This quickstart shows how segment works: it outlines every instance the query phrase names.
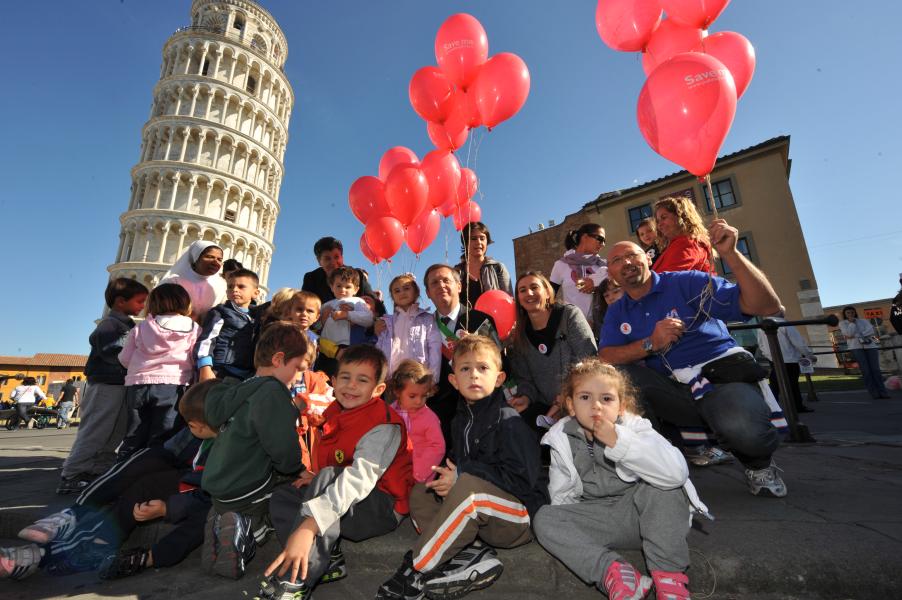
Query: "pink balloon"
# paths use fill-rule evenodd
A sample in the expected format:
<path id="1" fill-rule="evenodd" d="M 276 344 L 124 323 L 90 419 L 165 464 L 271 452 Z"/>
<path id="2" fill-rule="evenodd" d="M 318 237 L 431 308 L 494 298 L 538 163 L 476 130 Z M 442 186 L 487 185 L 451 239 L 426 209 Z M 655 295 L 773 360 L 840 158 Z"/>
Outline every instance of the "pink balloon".
<path id="1" fill-rule="evenodd" d="M 474 94 L 481 121 L 490 129 L 514 115 L 520 110 L 528 97 L 530 86 L 530 76 L 527 66 L 518 55 L 510 53 L 499 53 L 488 60 L 482 67 L 472 85 L 470 93 Z"/>
<path id="2" fill-rule="evenodd" d="M 736 86 L 737 98 L 741 98 L 748 86 L 753 76 L 756 63 L 755 51 L 748 39 L 738 33 L 732 32 L 718 32 L 704 38 L 697 50 L 714 57 L 724 64 L 732 75 Z"/>
<path id="3" fill-rule="evenodd" d="M 349 191 L 349 205 L 355 217 L 365 225 L 373 215 L 382 216 L 390 214 L 390 210 L 385 199 L 383 183 L 378 178 L 370 176 L 363 176 L 354 181 Z"/>
<path id="4" fill-rule="evenodd" d="M 703 34 L 701 29 L 680 24 L 665 18 L 651 36 L 642 55 L 642 64 L 646 75 L 650 75 L 654 68 L 673 56 L 680 53 L 693 51 L 702 40 Z"/>
<path id="5" fill-rule="evenodd" d="M 508 294 L 502 290 L 494 289 L 482 293 L 477 299 L 474 305 L 475 309 L 491 316 L 499 336 L 500 340 L 504 341 L 510 334 L 516 321 L 516 305 L 514 299 Z"/>
<path id="6" fill-rule="evenodd" d="M 471 200 L 459 205 L 454 209 L 453 216 L 454 226 L 457 231 L 461 231 L 466 224 L 472 222 L 476 222 L 481 220 L 481 207 L 474 201 Z"/>
<path id="7" fill-rule="evenodd" d="M 366 234 L 365 232 L 360 236 L 359 246 L 361 251 L 367 260 L 373 264 L 378 264 L 382 259 L 374 253 L 372 249 L 369 246 L 366 240 Z"/>
<path id="8" fill-rule="evenodd" d="M 462 205 L 474 196 L 478 189 L 478 179 L 474 171 L 468 168 L 461 168 L 461 176 L 456 196 L 457 204 Z"/>
<path id="9" fill-rule="evenodd" d="M 442 205 L 450 198 L 456 198 L 461 176 L 461 169 L 458 161 L 454 154 L 448 150 L 435 150 L 426 155 L 421 165 L 429 186 L 428 197 L 429 205 L 436 208 Z"/>
<path id="10" fill-rule="evenodd" d="M 730 0 L 660 0 L 661 5 L 666 12 L 669 18 L 677 22 L 696 28 L 707 29 L 723 11 Z"/>
<path id="11" fill-rule="evenodd" d="M 434 46 L 437 64 L 452 83 L 464 89 L 472 82 L 480 66 L 486 62 L 488 55 L 488 44 L 486 32 L 479 21 L 469 14 L 460 13 L 451 16 L 441 25 L 437 33 Z"/>
<path id="12" fill-rule="evenodd" d="M 385 182 L 385 195 L 387 203 L 393 215 L 405 226 L 409 225 L 423 210 L 427 206 L 429 189 L 425 174 L 417 165 L 407 163 L 397 165 L 391 170 Z"/>
<path id="13" fill-rule="evenodd" d="M 388 259 L 395 255 L 404 242 L 405 233 L 404 228 L 400 221 L 393 217 L 380 217 L 370 221 L 365 228 L 365 240 L 367 244 L 376 256 Z"/>
<path id="14" fill-rule="evenodd" d="M 379 178 L 385 183 L 388 176 L 394 167 L 399 164 L 408 163 L 415 165 L 419 165 L 419 160 L 416 154 L 408 148 L 402 146 L 398 146 L 389 149 L 385 152 L 380 160 L 379 167 Z"/>
<path id="15" fill-rule="evenodd" d="M 466 142 L 469 129 L 465 126 L 459 129 L 451 129 L 446 125 L 433 122 L 427 122 L 427 134 L 430 140 L 438 149 L 455 150 L 463 146 Z"/>
<path id="16" fill-rule="evenodd" d="M 605 44 L 615 50 L 622 51 L 642 51 L 654 31 L 660 24 L 663 12 L 657 0 L 599 0 L 597 5 L 595 18 L 597 31 Z"/>
<path id="17" fill-rule="evenodd" d="M 449 121 L 458 122 L 462 121 L 470 128 L 475 128 L 483 125 L 475 99 L 475 94 L 458 89 L 455 94 L 454 107 L 449 117 Z"/>
<path id="18" fill-rule="evenodd" d="M 736 108 L 736 89 L 731 75 L 724 65 L 712 56 L 692 52 L 677 55 L 655 69 L 648 78 L 639 95 L 637 110 L 637 119 L 642 135 L 653 150 L 699 177 L 705 176 L 712 170 L 718 154 L 732 123 Z"/>
<path id="19" fill-rule="evenodd" d="M 449 115 L 456 105 L 455 88 L 442 72 L 441 70 L 433 66 L 426 66 L 415 72 L 409 84 L 409 98 L 414 111 L 422 118 L 427 121 L 443 122 Z"/>
<path id="20" fill-rule="evenodd" d="M 426 209 L 417 218 L 408 228 L 406 234 L 407 246 L 417 255 L 421 253 L 434 241 L 438 234 L 441 223 L 441 218 L 437 210 L 433 209 Z"/>

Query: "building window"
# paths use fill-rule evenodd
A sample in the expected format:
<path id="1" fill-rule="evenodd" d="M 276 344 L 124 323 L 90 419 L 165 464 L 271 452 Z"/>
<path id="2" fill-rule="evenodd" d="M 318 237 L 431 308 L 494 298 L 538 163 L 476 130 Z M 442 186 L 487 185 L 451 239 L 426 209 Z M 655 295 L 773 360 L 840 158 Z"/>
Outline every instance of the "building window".
<path id="1" fill-rule="evenodd" d="M 719 210 L 730 208 L 738 204 L 737 198 L 733 188 L 732 182 L 729 178 L 713 182 L 711 186 L 714 194 L 715 207 Z M 707 186 L 703 185 L 702 187 L 704 194 L 707 211 L 712 213 L 712 208 Z"/>
<path id="2" fill-rule="evenodd" d="M 224 220 L 230 222 L 235 223 L 237 219 L 237 214 L 235 210 L 234 210 L 228 209 L 230 210 L 226 210 L 224 216 Z"/>
<path id="3" fill-rule="evenodd" d="M 247 80 L 247 83 L 246 88 L 249 93 L 254 94 L 256 90 L 256 79 L 253 77 L 249 76 Z"/>
<path id="4" fill-rule="evenodd" d="M 651 204 L 645 204 L 628 209 L 629 220 L 630 224 L 630 232 L 635 233 L 636 229 L 641 221 L 644 219 L 652 216 L 652 209 Z"/>
<path id="5" fill-rule="evenodd" d="M 749 235 L 740 235 L 737 241 L 737 251 L 753 263 L 756 262 L 752 253 L 752 246 Z M 728 276 L 732 274 L 731 270 L 725 262 L 720 257 L 716 260 L 719 263 L 720 269 L 724 276 Z"/>
<path id="6" fill-rule="evenodd" d="M 236 16 L 233 22 L 233 28 L 242 32 L 245 26 L 245 21 L 244 17 L 240 15 L 236 15 Z"/>
<path id="7" fill-rule="evenodd" d="M 205 59 L 202 68 L 202 75 L 207 76 L 209 71 L 210 63 L 209 59 Z"/>

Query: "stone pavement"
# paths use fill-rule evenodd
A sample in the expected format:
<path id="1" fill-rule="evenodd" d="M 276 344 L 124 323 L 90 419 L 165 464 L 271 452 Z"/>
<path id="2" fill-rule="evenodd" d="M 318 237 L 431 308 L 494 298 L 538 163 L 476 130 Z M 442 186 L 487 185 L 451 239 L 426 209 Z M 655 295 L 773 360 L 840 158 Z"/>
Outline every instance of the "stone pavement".
<path id="1" fill-rule="evenodd" d="M 747 493 L 742 472 L 737 465 L 692 470 L 692 477 L 702 498 L 717 518 L 691 531 L 692 566 L 690 575 L 694 598 L 747 599 L 902 598 L 902 397 L 897 392 L 891 400 L 873 401 L 863 392 L 822 393 L 813 414 L 802 415 L 818 442 L 811 445 L 784 445 L 775 456 L 790 490 L 787 499 L 756 498 Z M 260 572 L 279 550 L 275 541 L 260 550 L 245 579 L 236 583 L 201 574 L 197 551 L 183 565 L 113 582 L 100 582 L 93 573 L 59 578 L 37 575 L 24 582 L 0 581 L 0 599 L 117 598 L 164 599 L 250 598 L 254 595 Z M 0 430 L 0 537 L 8 544 L 22 526 L 53 510 L 64 507 L 72 498 L 53 494 L 62 460 L 76 430 L 12 432 Z M 518 549 L 498 552 L 507 569 L 498 582 L 472 598 L 520 599 L 565 596 L 570 600 L 603 598 L 598 592 L 582 583 L 534 543 Z M 344 543 L 350 574 L 346 580 L 316 589 L 317 600 L 372 598 L 378 585 L 392 574 L 415 535 L 406 520 L 395 534 L 358 544 Z M 641 564 L 638 552 L 624 553 L 635 564 Z"/>

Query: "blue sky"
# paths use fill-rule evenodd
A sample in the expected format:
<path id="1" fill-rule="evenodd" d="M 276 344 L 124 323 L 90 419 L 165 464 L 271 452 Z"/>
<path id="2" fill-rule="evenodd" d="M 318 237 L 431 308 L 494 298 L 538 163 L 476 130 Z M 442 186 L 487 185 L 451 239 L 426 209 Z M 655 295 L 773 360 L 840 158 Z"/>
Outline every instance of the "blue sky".
<path id="1" fill-rule="evenodd" d="M 303 273 L 315 266 L 311 245 L 320 235 L 333 234 L 345 242 L 347 263 L 365 265 L 356 244 L 363 229 L 347 208 L 347 189 L 357 176 L 376 173 L 380 156 L 389 146 L 406 145 L 422 156 L 431 149 L 423 123 L 408 104 L 407 85 L 415 69 L 434 63 L 433 40 L 440 23 L 454 12 L 468 12 L 480 19 L 488 34 L 491 55 L 503 51 L 518 53 L 529 66 L 533 86 L 522 112 L 483 137 L 477 157 L 468 158 L 480 177 L 482 212 L 497 241 L 490 252 L 513 268 L 512 238 L 527 233 L 529 225 L 565 216 L 602 192 L 631 186 L 679 170 L 647 148 L 635 123 L 635 102 L 644 79 L 637 53 L 617 53 L 603 45 L 594 28 L 595 2 L 530 0 L 343 2 L 273 0 L 262 3 L 281 24 L 290 45 L 286 71 L 296 93 L 269 287 L 298 286 Z M 87 337 L 102 306 L 102 292 L 118 243 L 119 217 L 128 203 L 131 170 L 138 158 L 141 128 L 147 119 L 165 40 L 177 28 L 189 23 L 189 1 L 98 0 L 91 2 L 49 1 L 6 3 L 0 61 L 5 77 L 0 103 L 4 122 L 0 158 L 6 285 L 0 299 L 0 355 L 29 355 L 36 352 L 87 353 Z M 897 32 L 902 10 L 897 2 L 734 0 L 711 29 L 742 32 L 755 45 L 758 62 L 755 77 L 742 100 L 722 153 L 730 153 L 778 135 L 791 134 L 791 184 L 824 305 L 894 296 L 902 263 L 902 230 L 896 187 L 902 168 L 902 120 L 899 115 L 902 36 Z M 403 248 L 393 265 L 370 272 L 384 283 L 392 275 L 458 254 L 450 222 L 418 262 Z"/>

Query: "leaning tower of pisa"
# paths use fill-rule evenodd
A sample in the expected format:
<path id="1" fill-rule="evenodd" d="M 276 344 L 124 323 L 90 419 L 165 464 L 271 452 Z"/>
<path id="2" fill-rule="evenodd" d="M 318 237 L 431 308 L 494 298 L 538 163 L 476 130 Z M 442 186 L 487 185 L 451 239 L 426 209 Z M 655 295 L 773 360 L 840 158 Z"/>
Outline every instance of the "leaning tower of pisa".
<path id="1" fill-rule="evenodd" d="M 116 260 L 108 269 L 112 277 L 132 277 L 152 287 L 191 243 L 200 239 L 216 241 L 223 249 L 225 258 L 234 258 L 258 273 L 265 293 L 273 247 L 273 234 L 279 210 L 278 197 L 284 171 L 283 161 L 294 94 L 282 68 L 288 52 L 285 36 L 272 16 L 256 3 L 246 0 L 194 0 L 191 7 L 191 25 L 177 30 L 163 46 L 160 78 L 154 89 L 151 115 L 143 128 L 140 158 L 131 172 L 132 184 L 128 209 L 120 216 L 121 230 Z"/>

